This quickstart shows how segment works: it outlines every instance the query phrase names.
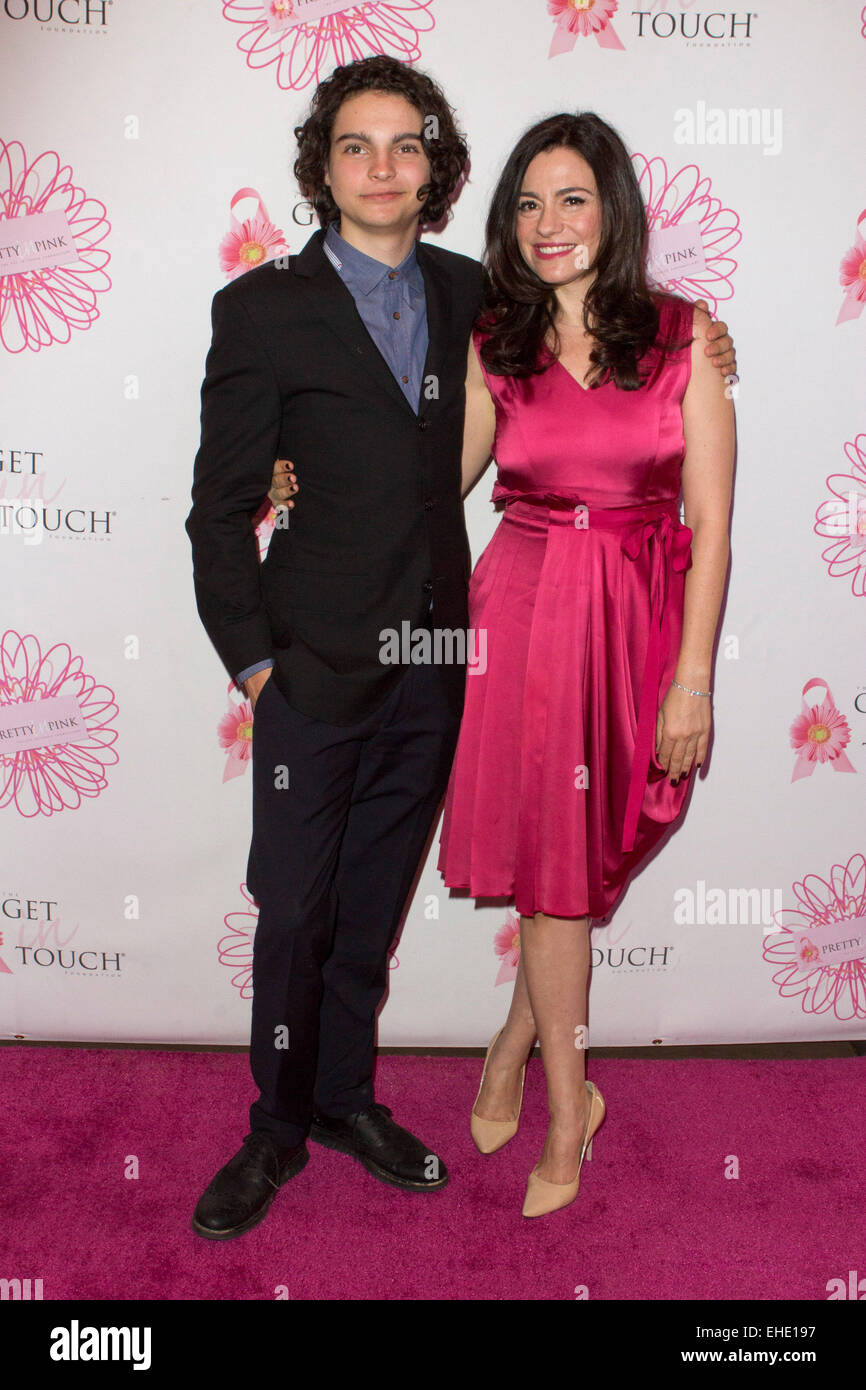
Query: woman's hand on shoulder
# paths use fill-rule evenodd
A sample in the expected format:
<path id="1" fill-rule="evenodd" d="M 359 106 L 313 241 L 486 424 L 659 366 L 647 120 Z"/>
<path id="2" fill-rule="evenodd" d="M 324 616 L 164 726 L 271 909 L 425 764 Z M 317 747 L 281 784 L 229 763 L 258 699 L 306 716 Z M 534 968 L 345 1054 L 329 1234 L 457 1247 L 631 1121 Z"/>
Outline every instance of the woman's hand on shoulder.
<path id="1" fill-rule="evenodd" d="M 736 358 L 734 344 L 725 322 L 712 320 L 706 300 L 700 299 L 694 304 L 693 332 L 697 333 L 699 318 L 703 329 L 702 337 L 704 355 L 710 358 L 715 368 L 728 376 L 736 376 Z"/>
<path id="2" fill-rule="evenodd" d="M 720 370 L 721 364 L 729 358 L 734 364 L 733 351 L 719 355 L 719 346 L 725 342 L 733 342 L 728 338 L 720 338 L 718 332 L 720 328 L 726 330 L 726 325 L 715 322 L 701 301 L 693 305 L 690 382 L 685 397 L 693 385 L 706 385 L 713 399 L 720 399 L 729 403 L 735 398 L 735 391 L 729 382 L 730 372 Z"/>

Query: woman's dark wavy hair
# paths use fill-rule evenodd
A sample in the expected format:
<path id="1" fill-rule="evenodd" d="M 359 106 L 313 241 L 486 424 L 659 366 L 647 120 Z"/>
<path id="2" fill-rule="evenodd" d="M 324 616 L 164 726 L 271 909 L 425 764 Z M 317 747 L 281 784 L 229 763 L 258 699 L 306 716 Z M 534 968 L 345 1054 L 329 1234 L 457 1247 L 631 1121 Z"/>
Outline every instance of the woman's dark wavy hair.
<path id="1" fill-rule="evenodd" d="M 647 220 L 639 185 L 628 151 L 616 131 L 593 112 L 556 114 L 527 129 L 511 153 L 494 192 L 487 221 L 485 259 L 488 280 L 479 326 L 491 334 L 480 349 L 483 362 L 492 374 L 525 377 L 548 370 L 559 353 L 559 341 L 554 322 L 555 292 L 525 263 L 516 238 L 517 208 L 528 165 L 540 153 L 561 147 L 577 151 L 592 168 L 601 202 L 601 230 L 594 268 L 596 276 L 585 297 L 584 325 L 596 341 L 590 357 L 589 386 L 599 386 L 612 379 L 620 389 L 638 390 L 659 363 L 659 353 L 649 351 L 655 346 L 670 349 L 686 346 L 686 342 L 657 344 L 659 313 L 648 287 L 644 268 Z M 553 351 L 544 342 L 550 332 Z"/>
<path id="2" fill-rule="evenodd" d="M 450 198 L 468 163 L 468 146 L 455 122 L 453 111 L 440 88 L 428 75 L 388 56 L 374 56 L 339 67 L 316 88 L 307 120 L 295 129 L 299 152 L 294 165 L 294 174 L 304 196 L 313 204 L 321 225 L 326 226 L 340 217 L 339 210 L 325 181 L 333 124 L 340 106 L 348 98 L 366 91 L 393 93 L 403 97 L 419 110 L 423 131 L 421 143 L 430 164 L 430 179 L 419 191 L 419 199 L 424 198 L 420 216 L 421 224 L 437 224 L 450 210 Z M 436 138 L 428 137 L 426 119 L 432 116 L 436 118 L 430 128 Z"/>

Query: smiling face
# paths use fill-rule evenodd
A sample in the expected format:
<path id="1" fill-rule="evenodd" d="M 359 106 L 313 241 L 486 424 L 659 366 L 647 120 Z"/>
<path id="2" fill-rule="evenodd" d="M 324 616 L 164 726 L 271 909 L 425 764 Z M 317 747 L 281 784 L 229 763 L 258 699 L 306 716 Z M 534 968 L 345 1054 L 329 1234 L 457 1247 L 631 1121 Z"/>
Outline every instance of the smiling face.
<path id="1" fill-rule="evenodd" d="M 423 116 L 406 98 L 392 93 L 365 91 L 343 101 L 333 123 L 327 172 L 324 178 L 341 213 L 341 232 L 352 225 L 363 234 L 401 235 L 415 226 L 424 201 L 417 198 L 419 188 L 429 180 L 430 166 L 421 142 Z"/>
<path id="2" fill-rule="evenodd" d="M 559 147 L 536 155 L 528 166 L 519 193 L 515 226 L 516 237 L 523 259 L 542 280 L 553 286 L 562 286 L 576 281 L 592 279 L 602 227 L 602 206 L 592 169 L 585 159 L 571 148 Z"/>

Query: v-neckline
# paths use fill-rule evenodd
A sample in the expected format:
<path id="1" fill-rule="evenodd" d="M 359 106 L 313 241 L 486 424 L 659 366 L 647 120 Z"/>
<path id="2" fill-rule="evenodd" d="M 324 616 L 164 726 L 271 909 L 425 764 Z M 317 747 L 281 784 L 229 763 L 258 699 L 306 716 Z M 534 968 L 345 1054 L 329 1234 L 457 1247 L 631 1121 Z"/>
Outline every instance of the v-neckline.
<path id="1" fill-rule="evenodd" d="M 559 358 L 555 358 L 555 362 L 573 383 L 585 394 L 589 393 L 591 388 L 582 384 L 577 379 L 563 364 Z"/>

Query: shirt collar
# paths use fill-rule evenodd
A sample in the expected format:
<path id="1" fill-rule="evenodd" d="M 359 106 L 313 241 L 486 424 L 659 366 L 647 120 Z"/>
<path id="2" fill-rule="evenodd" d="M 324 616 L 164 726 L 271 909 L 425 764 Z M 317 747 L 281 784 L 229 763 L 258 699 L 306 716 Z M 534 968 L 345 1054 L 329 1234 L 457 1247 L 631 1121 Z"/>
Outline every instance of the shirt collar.
<path id="1" fill-rule="evenodd" d="M 390 267 L 360 251 L 340 236 L 335 223 L 330 223 L 327 229 L 322 247 L 350 289 L 369 295 L 383 283 L 392 268 L 397 271 L 403 283 L 415 294 L 424 294 L 424 285 L 414 244 L 402 262 L 397 267 Z"/>

